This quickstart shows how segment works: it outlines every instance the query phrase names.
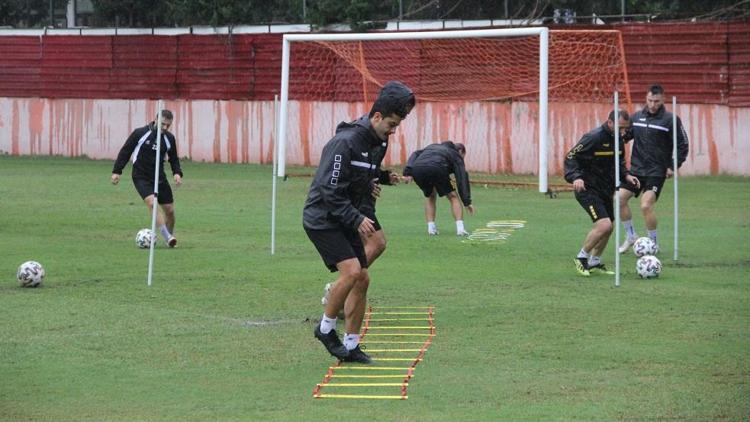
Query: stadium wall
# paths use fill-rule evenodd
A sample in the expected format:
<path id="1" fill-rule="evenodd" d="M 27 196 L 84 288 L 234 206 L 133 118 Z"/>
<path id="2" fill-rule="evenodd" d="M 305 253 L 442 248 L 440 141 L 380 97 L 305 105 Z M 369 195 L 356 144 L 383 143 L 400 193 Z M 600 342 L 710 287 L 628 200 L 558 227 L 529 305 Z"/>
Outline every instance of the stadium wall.
<path id="1" fill-rule="evenodd" d="M 149 100 L 44 99 L 36 98 L 0 98 L 0 153 L 16 155 L 39 155 L 86 156 L 97 159 L 113 159 L 132 130 L 146 124 L 156 113 L 156 102 Z M 537 173 L 537 104 L 524 102 L 502 103 L 475 102 L 469 103 L 420 103 L 393 137 L 385 162 L 389 166 L 404 163 L 411 152 L 430 143 L 448 139 L 464 142 L 468 145 L 467 166 L 471 171 L 524 174 Z M 175 112 L 174 132 L 177 138 L 179 155 L 197 161 L 239 163 L 271 163 L 274 143 L 274 106 L 272 101 L 170 100 L 165 105 Z M 690 153 L 682 174 L 700 175 L 733 174 L 750 176 L 750 161 L 740 157 L 750 157 L 750 109 L 708 104 L 678 104 L 678 113 L 684 121 L 691 143 Z M 295 165 L 316 165 L 322 147 L 332 134 L 337 123 L 366 113 L 365 103 L 295 101 L 290 104 L 288 163 Z M 550 174 L 562 174 L 564 156 L 581 135 L 604 121 L 611 107 L 605 104 L 566 104 L 552 103 L 550 107 Z"/>
<path id="2" fill-rule="evenodd" d="M 144 124 L 154 114 L 154 98 L 164 98 L 177 113 L 176 130 L 182 155 L 200 161 L 246 163 L 269 163 L 273 140 L 273 98 L 280 86 L 281 33 L 195 33 L 194 29 L 175 29 L 153 31 L 119 30 L 115 36 L 104 30 L 81 30 L 77 33 L 49 31 L 27 36 L 25 31 L 0 30 L 0 154 L 53 154 L 112 159 L 131 130 Z M 622 30 L 633 100 L 642 101 L 649 84 L 660 82 L 681 102 L 677 113 L 682 117 L 691 141 L 691 155 L 684 169 L 687 174 L 750 174 L 750 127 L 750 22 L 630 24 L 601 27 Z M 410 152 L 430 142 L 451 138 L 469 144 L 469 169 L 497 173 L 533 173 L 537 170 L 535 105 L 523 102 L 508 103 L 422 103 L 399 131 L 386 163 L 403 163 Z M 291 104 L 289 164 L 314 164 L 320 150 L 338 121 L 348 120 L 365 112 L 355 89 L 341 89 L 342 81 L 356 87 L 362 80 L 348 68 L 336 66 L 336 86 L 311 88 L 307 83 L 291 87 L 298 101 Z M 563 154 L 581 135 L 604 120 L 607 104 L 552 104 L 550 108 L 551 173 L 561 174 Z M 319 65 L 293 57 L 292 68 L 303 69 Z M 317 98 L 323 91 L 328 98 Z"/>

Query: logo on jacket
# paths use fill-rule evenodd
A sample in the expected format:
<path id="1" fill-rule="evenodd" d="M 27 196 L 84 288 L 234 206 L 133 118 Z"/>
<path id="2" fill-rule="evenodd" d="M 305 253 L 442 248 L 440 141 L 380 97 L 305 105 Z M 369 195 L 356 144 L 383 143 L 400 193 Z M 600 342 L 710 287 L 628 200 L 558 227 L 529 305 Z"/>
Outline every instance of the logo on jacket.
<path id="1" fill-rule="evenodd" d="M 340 173 L 342 157 L 341 155 L 335 155 L 334 157 L 334 161 L 332 175 L 331 174 L 330 184 L 336 186 L 338 182 L 338 180 Z"/>
<path id="2" fill-rule="evenodd" d="M 369 153 L 367 152 L 361 152 L 361 155 L 364 157 L 368 157 L 369 155 Z"/>

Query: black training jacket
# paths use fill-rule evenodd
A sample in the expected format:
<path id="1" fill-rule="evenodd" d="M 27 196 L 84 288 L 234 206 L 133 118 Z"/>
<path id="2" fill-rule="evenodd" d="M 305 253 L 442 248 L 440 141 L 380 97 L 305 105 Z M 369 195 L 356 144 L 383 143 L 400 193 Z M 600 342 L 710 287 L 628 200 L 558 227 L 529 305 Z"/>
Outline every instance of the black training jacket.
<path id="1" fill-rule="evenodd" d="M 383 142 L 373 131 L 366 116 L 348 124 L 343 122 L 338 125 L 335 136 L 324 146 L 319 165 L 310 187 L 303 211 L 303 226 L 308 229 L 316 230 L 333 229 L 347 229 L 356 230 L 365 217 L 359 209 L 371 197 L 373 180 L 379 171 L 374 161 L 373 149 Z"/>
<path id="2" fill-rule="evenodd" d="M 596 192 L 604 196 L 610 196 L 615 192 L 614 132 L 609 129 L 605 123 L 603 125 L 585 134 L 567 154 L 564 163 L 564 173 L 566 181 L 570 183 L 579 178 L 583 179 L 586 190 Z M 624 183 L 628 173 L 625 167 L 624 150 L 624 143 L 621 138 L 619 148 L 620 181 Z"/>
<path id="3" fill-rule="evenodd" d="M 156 140 L 157 132 L 154 121 L 148 125 L 134 130 L 123 145 L 114 164 L 112 173 L 121 174 L 131 156 L 133 160 L 133 170 L 132 174 L 134 178 L 145 178 L 153 181 L 155 173 L 156 151 Z M 183 175 L 181 168 L 176 146 L 176 141 L 174 135 L 168 131 L 163 131 L 160 149 L 161 158 L 160 167 L 160 180 L 167 180 L 164 171 L 164 156 L 168 157 L 171 168 L 173 174 Z"/>
<path id="4" fill-rule="evenodd" d="M 375 181 L 380 184 L 387 185 L 391 185 L 390 178 L 390 170 L 384 170 L 380 167 L 387 151 L 388 145 L 388 140 L 382 140 L 378 139 L 378 144 L 372 147 L 370 153 L 371 163 L 375 166 L 371 175 L 371 180 Z M 371 195 L 368 197 L 363 199 L 361 204 L 358 209 L 371 218 L 375 215 L 375 204 L 376 200 Z M 369 115 L 363 115 L 358 121 L 360 124 L 371 128 L 369 120 Z"/>
<path id="5" fill-rule="evenodd" d="M 431 144 L 421 150 L 417 150 L 411 155 L 403 172 L 404 176 L 411 176 L 414 168 L 423 167 L 431 167 L 441 169 L 447 176 L 451 173 L 455 174 L 457 189 L 460 197 L 464 205 L 468 206 L 472 204 L 469 176 L 465 169 L 464 159 L 454 147 L 453 142 L 446 141 L 439 144 Z"/>
<path id="6" fill-rule="evenodd" d="M 631 119 L 633 126 L 634 143 L 632 149 L 630 173 L 640 176 L 665 177 L 667 168 L 673 169 L 673 114 L 662 105 L 656 114 L 649 114 L 647 107 L 634 114 Z M 679 117 L 677 117 L 677 144 L 678 168 L 686 160 L 689 148 L 687 135 Z"/>

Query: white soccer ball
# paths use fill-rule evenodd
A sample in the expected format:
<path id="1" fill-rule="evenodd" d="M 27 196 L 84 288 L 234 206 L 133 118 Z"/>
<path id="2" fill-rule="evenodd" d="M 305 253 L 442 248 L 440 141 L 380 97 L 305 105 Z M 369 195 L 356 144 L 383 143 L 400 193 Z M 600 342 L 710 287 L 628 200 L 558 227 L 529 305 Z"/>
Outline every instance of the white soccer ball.
<path id="1" fill-rule="evenodd" d="M 138 248 L 147 249 L 151 247 L 151 243 L 156 241 L 156 236 L 149 228 L 145 228 L 138 231 L 135 238 L 135 242 Z"/>
<path id="2" fill-rule="evenodd" d="M 37 287 L 41 285 L 45 276 L 45 271 L 41 264 L 35 261 L 27 261 L 20 265 L 17 271 L 17 279 L 22 287 Z"/>
<path id="3" fill-rule="evenodd" d="M 639 237 L 635 242 L 632 248 L 634 253 L 637 257 L 641 257 L 647 255 L 654 255 L 658 252 L 658 248 L 655 242 L 651 238 L 647 237 Z"/>
<path id="4" fill-rule="evenodd" d="M 636 270 L 639 276 L 645 279 L 656 278 L 660 275 L 662 268 L 661 261 L 660 263 L 659 259 L 652 255 L 646 255 L 639 258 L 636 264 Z"/>

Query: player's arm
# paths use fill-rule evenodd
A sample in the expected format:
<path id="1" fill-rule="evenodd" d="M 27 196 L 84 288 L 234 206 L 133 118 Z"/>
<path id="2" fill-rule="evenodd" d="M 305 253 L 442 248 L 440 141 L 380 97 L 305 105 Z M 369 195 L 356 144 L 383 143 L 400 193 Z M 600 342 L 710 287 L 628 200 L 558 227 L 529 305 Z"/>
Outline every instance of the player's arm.
<path id="1" fill-rule="evenodd" d="M 127 164 L 137 144 L 138 140 L 142 134 L 137 130 L 131 133 L 121 148 L 114 163 L 111 178 L 111 182 L 115 185 L 119 183 L 120 177 L 124 168 Z"/>
<path id="2" fill-rule="evenodd" d="M 631 175 L 629 171 L 626 167 L 624 145 L 620 145 L 621 153 L 618 157 L 619 168 L 620 180 L 621 183 L 628 183 L 636 187 L 636 188 L 640 188 L 640 181 L 636 177 Z"/>
<path id="3" fill-rule="evenodd" d="M 465 169 L 464 161 L 457 151 L 451 149 L 450 154 L 455 177 L 458 193 L 465 207 L 469 207 L 472 203 L 469 176 Z"/>
<path id="4" fill-rule="evenodd" d="M 170 139 L 171 147 L 167 152 L 168 158 L 173 175 L 174 181 L 177 186 L 181 185 L 181 181 L 183 174 L 177 150 L 177 145 L 175 137 L 167 133 L 167 138 Z"/>
<path id="5" fill-rule="evenodd" d="M 385 170 L 381 169 L 378 176 L 377 183 L 383 185 L 395 185 L 400 182 L 400 178 L 398 174 L 389 170 Z"/>
<path id="6" fill-rule="evenodd" d="M 593 157 L 593 150 L 596 143 L 595 137 L 588 133 L 583 136 L 573 148 L 568 152 L 564 161 L 564 177 L 567 182 L 573 184 L 574 189 L 578 192 L 582 191 L 586 189 L 583 179 L 585 172 L 585 168 L 587 164 Z"/>
<path id="7" fill-rule="evenodd" d="M 352 204 L 347 194 L 348 189 L 352 179 L 351 151 L 344 141 L 339 140 L 329 142 L 324 149 L 319 166 L 319 170 L 316 175 L 322 200 L 327 205 L 329 212 L 333 218 L 348 227 L 357 230 L 365 218 Z"/>
<path id="8" fill-rule="evenodd" d="M 686 159 L 689 151 L 689 146 L 688 137 L 686 132 L 679 117 L 676 117 L 677 127 L 677 154 L 678 168 L 682 165 Z M 673 167 L 673 163 L 670 163 L 669 169 Z"/>

